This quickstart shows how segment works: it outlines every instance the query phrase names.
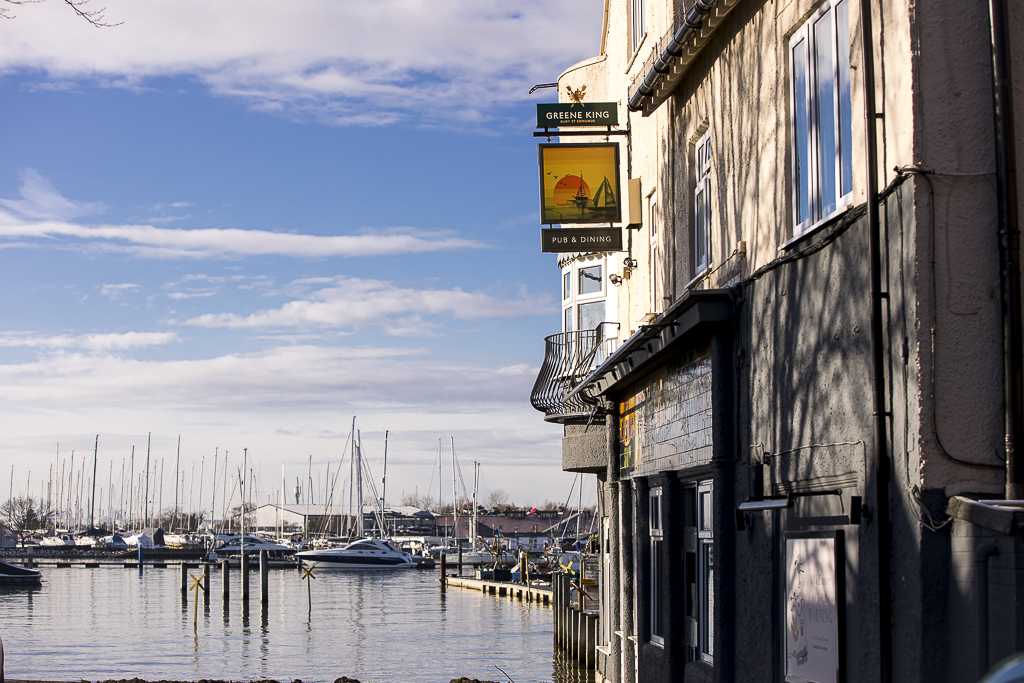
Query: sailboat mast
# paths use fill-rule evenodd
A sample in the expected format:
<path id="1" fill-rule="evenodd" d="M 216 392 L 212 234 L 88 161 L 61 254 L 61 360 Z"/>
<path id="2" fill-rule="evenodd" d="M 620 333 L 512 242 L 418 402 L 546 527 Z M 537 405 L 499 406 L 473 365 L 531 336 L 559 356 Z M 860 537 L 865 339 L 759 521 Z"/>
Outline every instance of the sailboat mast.
<path id="1" fill-rule="evenodd" d="M 180 446 L 181 438 L 179 433 L 177 445 L 177 450 L 175 468 L 175 504 L 173 521 L 171 526 L 172 530 L 177 528 L 177 524 L 179 508 L 179 484 L 180 476 L 179 472 L 180 458 Z"/>
<path id="2" fill-rule="evenodd" d="M 129 528 L 134 530 L 134 454 L 135 448 L 133 444 L 132 448 L 129 472 Z M 72 469 L 73 467 L 73 461 L 74 451 L 72 454 Z"/>
<path id="3" fill-rule="evenodd" d="M 90 519 L 89 528 L 91 529 L 94 525 L 95 503 L 95 483 L 97 467 L 98 449 L 98 434 L 95 439 L 94 452 L 94 466 L 91 486 Z"/>
<path id="4" fill-rule="evenodd" d="M 384 512 L 386 500 L 386 482 L 387 462 L 388 430 L 386 430 L 385 435 L 384 453 L 381 497 L 380 501 L 381 517 L 381 534 L 382 538 L 387 536 L 386 530 L 384 528 L 384 520 L 385 516 Z"/>
<path id="5" fill-rule="evenodd" d="M 456 475 L 457 471 L 455 450 L 454 443 L 454 437 L 451 436 L 452 465 L 453 469 L 453 515 L 452 536 L 458 545 L 457 527 L 458 521 L 457 494 L 456 481 Z"/>
<path id="6" fill-rule="evenodd" d="M 475 552 L 477 545 L 477 523 L 478 509 L 477 501 L 478 495 L 479 473 L 480 463 L 475 461 L 474 464 L 474 488 L 473 499 L 472 522 L 472 527 L 470 531 L 470 535 L 472 548 Z"/>
<path id="7" fill-rule="evenodd" d="M 357 455 L 358 461 L 356 465 L 358 484 L 357 482 L 358 502 L 357 514 L 358 524 L 358 538 L 362 538 L 365 532 L 363 515 L 364 503 L 363 494 L 362 463 L 361 433 L 356 432 L 359 443 L 355 451 Z"/>
<path id="8" fill-rule="evenodd" d="M 215 455 L 213 471 L 212 495 L 211 506 L 211 521 L 209 527 L 210 532 L 214 534 L 214 518 L 216 513 L 215 510 L 217 474 L 217 466 L 219 451 L 219 447 L 215 447 Z"/>
<path id="9" fill-rule="evenodd" d="M 149 527 L 149 469 L 151 445 L 151 431 L 147 438 L 146 474 L 145 480 L 144 509 L 144 527 Z"/>

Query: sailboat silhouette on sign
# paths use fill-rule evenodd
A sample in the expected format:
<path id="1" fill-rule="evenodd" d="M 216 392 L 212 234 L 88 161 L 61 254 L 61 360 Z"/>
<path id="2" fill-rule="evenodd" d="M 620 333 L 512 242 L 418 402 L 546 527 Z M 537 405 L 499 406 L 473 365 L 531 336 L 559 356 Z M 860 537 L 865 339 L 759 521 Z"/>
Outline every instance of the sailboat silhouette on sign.
<path id="1" fill-rule="evenodd" d="M 594 195 L 592 202 L 593 208 L 611 208 L 615 207 L 617 202 L 615 194 L 606 175 L 602 183 L 597 190 Z"/>

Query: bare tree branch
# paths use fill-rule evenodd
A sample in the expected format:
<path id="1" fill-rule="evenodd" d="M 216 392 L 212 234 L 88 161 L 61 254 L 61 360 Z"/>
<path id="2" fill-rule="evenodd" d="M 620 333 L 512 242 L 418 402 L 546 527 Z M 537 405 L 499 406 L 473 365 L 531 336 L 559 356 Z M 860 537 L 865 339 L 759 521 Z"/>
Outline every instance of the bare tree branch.
<path id="1" fill-rule="evenodd" d="M 86 6 L 91 0 L 63 0 L 64 3 L 72 8 L 76 14 L 93 26 L 99 28 L 104 28 L 118 26 L 124 22 L 110 23 L 107 22 L 104 15 L 107 7 L 102 7 L 96 10 L 92 10 L 86 9 Z M 2 2 L 11 5 L 21 5 L 38 3 L 45 0 L 2 0 Z M 10 8 L 0 6 L 0 19 L 13 19 L 17 16 L 12 14 Z"/>

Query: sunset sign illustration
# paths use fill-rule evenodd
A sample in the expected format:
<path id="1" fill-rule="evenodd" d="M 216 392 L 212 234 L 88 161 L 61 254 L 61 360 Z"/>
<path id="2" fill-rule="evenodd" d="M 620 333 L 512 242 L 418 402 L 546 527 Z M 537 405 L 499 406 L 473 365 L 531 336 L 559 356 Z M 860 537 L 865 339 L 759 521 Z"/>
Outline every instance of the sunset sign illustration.
<path id="1" fill-rule="evenodd" d="M 621 220 L 621 207 L 619 197 L 618 168 L 619 164 L 618 145 L 613 143 L 581 144 L 539 144 L 540 189 L 541 199 L 541 224 L 616 223 Z"/>

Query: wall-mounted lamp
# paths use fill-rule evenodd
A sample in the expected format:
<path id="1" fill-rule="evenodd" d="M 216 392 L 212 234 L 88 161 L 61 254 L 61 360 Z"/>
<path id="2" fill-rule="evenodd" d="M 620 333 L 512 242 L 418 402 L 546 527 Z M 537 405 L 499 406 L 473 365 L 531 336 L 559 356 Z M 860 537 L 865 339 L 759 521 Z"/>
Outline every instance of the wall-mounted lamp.
<path id="1" fill-rule="evenodd" d="M 637 268 L 638 264 L 637 260 L 632 258 L 626 258 L 623 262 L 624 266 L 628 268 Z"/>
<path id="2" fill-rule="evenodd" d="M 749 499 L 738 506 L 738 510 L 746 512 L 785 509 L 791 507 L 793 503 L 793 499 L 787 496 L 777 498 Z"/>
<path id="3" fill-rule="evenodd" d="M 758 511 L 779 510 L 788 508 L 793 505 L 793 499 L 788 496 L 783 497 L 776 497 L 748 499 L 739 505 L 735 510 L 736 524 L 737 531 L 743 531 L 749 522 L 749 513 Z"/>
<path id="4" fill-rule="evenodd" d="M 612 284 L 617 286 L 620 285 L 623 279 L 621 276 L 615 273 L 609 274 L 609 279 Z"/>

